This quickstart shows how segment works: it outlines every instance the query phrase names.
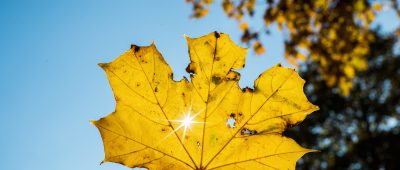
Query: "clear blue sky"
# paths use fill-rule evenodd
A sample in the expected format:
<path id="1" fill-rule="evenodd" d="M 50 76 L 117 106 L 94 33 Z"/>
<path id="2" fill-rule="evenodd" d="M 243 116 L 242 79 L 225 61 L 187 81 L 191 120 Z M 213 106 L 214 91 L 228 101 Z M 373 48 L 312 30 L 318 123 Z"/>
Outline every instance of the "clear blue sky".
<path id="1" fill-rule="evenodd" d="M 201 20 L 190 20 L 191 7 L 182 0 L 167 1 L 107 0 L 38 0 L 34 1 L 12 0 L 0 0 L 0 56 L 1 60 L 0 109 L 0 152 L 0 169 L 5 170 L 112 170 L 123 170 L 128 168 L 113 163 L 99 164 L 104 156 L 101 138 L 96 128 L 88 120 L 101 118 L 114 110 L 115 102 L 104 72 L 96 64 L 111 61 L 129 48 L 130 44 L 147 45 L 153 40 L 174 71 L 175 79 L 179 79 L 186 74 L 184 69 L 189 62 L 186 43 L 183 34 L 193 37 L 201 36 L 215 30 L 227 33 L 238 43 L 240 34 L 236 23 L 223 15 L 219 3 L 213 7 L 211 14 Z M 242 72 L 241 86 L 250 86 L 259 73 L 278 62 L 283 62 L 283 40 L 281 34 L 273 30 L 273 35 L 262 40 L 267 47 L 267 55 L 260 57 L 255 56 L 253 52 L 249 50 L 246 67 Z M 389 19 L 380 19 L 390 28 L 398 24 Z"/>

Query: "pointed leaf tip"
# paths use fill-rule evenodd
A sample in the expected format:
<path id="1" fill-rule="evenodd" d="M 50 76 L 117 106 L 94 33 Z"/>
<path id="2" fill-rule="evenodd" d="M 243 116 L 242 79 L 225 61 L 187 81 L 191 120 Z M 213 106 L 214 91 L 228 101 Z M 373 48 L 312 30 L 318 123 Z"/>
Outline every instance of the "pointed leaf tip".
<path id="1" fill-rule="evenodd" d="M 95 125 L 96 121 L 95 120 L 91 120 L 89 121 L 91 125 L 92 124 Z"/>
<path id="2" fill-rule="evenodd" d="M 108 63 L 98 63 L 98 66 L 104 69 L 105 68 L 108 66 Z"/>

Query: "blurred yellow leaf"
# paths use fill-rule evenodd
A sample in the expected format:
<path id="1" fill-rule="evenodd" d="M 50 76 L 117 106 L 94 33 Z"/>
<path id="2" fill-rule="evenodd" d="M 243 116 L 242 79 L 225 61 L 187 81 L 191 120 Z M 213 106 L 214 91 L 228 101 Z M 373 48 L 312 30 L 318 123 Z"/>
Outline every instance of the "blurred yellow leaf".
<path id="1" fill-rule="evenodd" d="M 234 8 L 234 7 L 233 3 L 229 0 L 224 0 L 222 4 L 222 6 L 224 10 L 225 13 L 230 13 Z"/>
<path id="2" fill-rule="evenodd" d="M 262 44 L 258 41 L 255 41 L 253 45 L 253 48 L 255 52 L 257 55 L 261 55 L 261 54 L 265 53 L 265 49 Z"/>
<path id="3" fill-rule="evenodd" d="M 365 9 L 365 5 L 363 0 L 356 0 L 355 6 L 354 7 L 357 12 L 361 12 Z"/>
<path id="4" fill-rule="evenodd" d="M 333 40 L 335 40 L 337 38 L 336 33 L 336 31 L 332 29 L 332 30 L 329 31 L 329 38 Z"/>
<path id="5" fill-rule="evenodd" d="M 327 75 L 326 74 L 326 79 L 325 77 L 327 85 L 330 87 L 334 86 L 336 82 L 336 77 L 335 76 Z"/>
<path id="6" fill-rule="evenodd" d="M 368 10 L 366 14 L 367 14 L 368 23 L 372 22 L 375 18 L 375 15 L 373 11 L 372 10 Z"/>
<path id="7" fill-rule="evenodd" d="M 368 66 L 367 60 L 366 62 L 363 58 L 358 58 L 354 57 L 353 59 L 352 57 L 351 63 L 353 66 L 359 70 L 366 70 Z"/>
<path id="8" fill-rule="evenodd" d="M 206 16 L 208 13 L 208 9 L 200 9 L 195 12 L 193 17 L 196 18 L 200 18 Z"/>
<path id="9" fill-rule="evenodd" d="M 278 24 L 278 29 L 282 30 L 283 25 L 285 21 L 285 17 L 282 15 L 278 15 L 277 19 L 276 20 Z"/>
<path id="10" fill-rule="evenodd" d="M 379 11 L 378 12 L 382 10 L 382 4 L 380 3 L 375 3 L 373 4 L 373 8 L 375 11 Z"/>
<path id="11" fill-rule="evenodd" d="M 396 28 L 395 34 L 398 36 L 400 36 L 400 28 L 398 28 L 397 30 Z"/>
<path id="12" fill-rule="evenodd" d="M 350 91 L 352 87 L 352 83 L 351 79 L 348 79 L 344 77 L 341 77 L 340 80 L 339 84 L 340 92 L 343 96 L 348 96 L 350 93 Z"/>
<path id="13" fill-rule="evenodd" d="M 297 63 L 297 59 L 293 57 L 289 57 L 288 59 L 287 57 L 287 61 L 291 64 L 296 67 L 299 67 L 299 64 Z"/>
<path id="14" fill-rule="evenodd" d="M 209 4 L 213 3 L 213 0 L 203 0 L 204 3 Z"/>
<path id="15" fill-rule="evenodd" d="M 240 29 L 244 31 L 244 30 L 248 30 L 248 24 L 246 22 L 242 22 L 241 24 L 240 22 L 240 27 L 239 25 Z"/>
<path id="16" fill-rule="evenodd" d="M 301 61 L 305 61 L 307 58 L 304 54 L 300 53 L 297 53 L 296 58 Z"/>
<path id="17" fill-rule="evenodd" d="M 353 67 L 349 65 L 345 65 L 344 68 L 344 72 L 348 78 L 353 78 L 355 74 L 355 71 Z"/>
<path id="18" fill-rule="evenodd" d="M 199 38 L 186 38 L 189 46 L 190 62 L 187 71 L 191 73 L 191 81 L 184 79 L 177 81 L 172 80 L 172 70 L 153 44 L 149 46 L 141 47 L 133 45 L 132 48 L 110 63 L 100 64 L 106 73 L 114 94 L 116 102 L 116 107 L 114 112 L 99 120 L 91 122 L 100 130 L 103 141 L 105 153 L 105 158 L 103 162 L 115 162 L 130 167 L 145 167 L 151 169 L 235 169 L 239 167 L 243 169 L 294 169 L 296 161 L 304 154 L 313 150 L 303 148 L 290 138 L 285 137 L 282 133 L 287 126 L 298 124 L 309 114 L 319 108 L 309 102 L 303 92 L 304 81 L 294 70 L 277 65 L 261 74 L 255 82 L 254 90 L 249 88 L 241 89 L 238 84 L 240 76 L 235 70 L 243 68 L 245 63 L 246 50 L 238 46 L 225 34 L 215 32 Z"/>

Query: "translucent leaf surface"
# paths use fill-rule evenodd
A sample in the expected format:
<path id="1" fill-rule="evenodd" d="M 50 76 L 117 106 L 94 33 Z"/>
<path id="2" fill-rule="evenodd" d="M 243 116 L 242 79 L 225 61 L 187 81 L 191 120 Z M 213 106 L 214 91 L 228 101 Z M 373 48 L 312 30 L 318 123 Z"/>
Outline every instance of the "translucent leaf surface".
<path id="1" fill-rule="evenodd" d="M 237 46 L 226 34 L 214 32 L 199 38 L 187 38 L 190 58 L 190 63 L 186 70 L 191 74 L 190 80 L 184 79 L 177 81 L 172 80 L 172 70 L 157 50 L 154 44 L 145 47 L 133 46 L 113 62 L 99 65 L 105 70 L 115 96 L 116 108 L 114 112 L 99 120 L 91 122 L 99 129 L 103 140 L 105 153 L 104 162 L 113 162 L 122 164 L 129 167 L 145 167 L 151 169 L 294 169 L 297 160 L 306 153 L 312 151 L 301 147 L 293 140 L 282 135 L 283 131 L 289 126 L 300 123 L 306 116 L 319 108 L 309 102 L 303 92 L 304 81 L 294 70 L 277 65 L 262 73 L 255 82 L 254 89 L 247 88 L 241 89 L 238 84 L 241 75 L 233 70 L 244 68 L 246 49 Z"/>

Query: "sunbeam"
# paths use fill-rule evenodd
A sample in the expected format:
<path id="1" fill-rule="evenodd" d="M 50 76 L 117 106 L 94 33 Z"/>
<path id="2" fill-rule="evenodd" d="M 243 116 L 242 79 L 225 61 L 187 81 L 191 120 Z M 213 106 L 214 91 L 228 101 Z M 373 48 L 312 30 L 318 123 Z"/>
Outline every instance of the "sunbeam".
<path id="1" fill-rule="evenodd" d="M 203 110 L 200 111 L 192 115 L 192 106 L 190 106 L 186 114 L 184 114 L 182 119 L 180 120 L 168 120 L 169 122 L 176 123 L 180 123 L 178 127 L 173 130 L 175 131 L 173 131 L 166 136 L 163 140 L 167 138 L 172 134 L 177 132 L 179 129 L 183 128 L 183 131 L 181 139 L 182 143 L 183 143 L 186 136 L 187 131 L 191 129 L 191 125 L 194 124 L 201 124 L 204 122 L 193 121 Z"/>

